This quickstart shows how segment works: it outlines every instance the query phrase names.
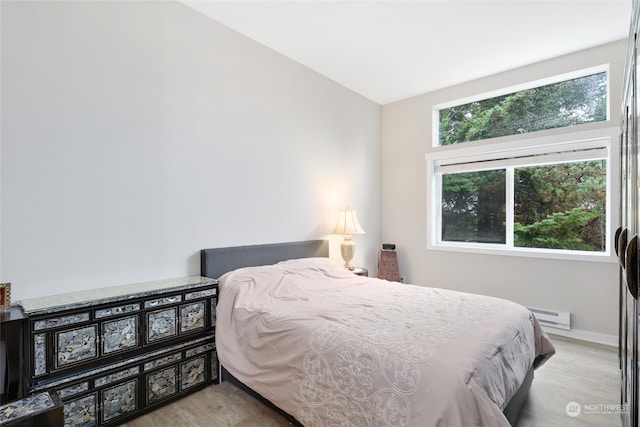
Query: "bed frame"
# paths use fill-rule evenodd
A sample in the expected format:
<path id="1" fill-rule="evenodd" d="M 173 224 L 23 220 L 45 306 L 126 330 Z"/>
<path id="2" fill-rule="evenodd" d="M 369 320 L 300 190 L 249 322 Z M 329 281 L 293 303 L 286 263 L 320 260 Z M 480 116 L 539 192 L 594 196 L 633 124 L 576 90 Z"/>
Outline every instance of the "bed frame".
<path id="1" fill-rule="evenodd" d="M 205 249 L 201 250 L 201 275 L 210 278 L 218 278 L 227 272 L 244 267 L 268 265 L 286 260 L 313 257 L 329 257 L 329 244 L 327 240 L 312 240 L 308 241 L 254 245 L 221 248 Z M 511 425 L 515 426 L 520 411 L 525 401 L 534 376 L 532 367 L 527 374 L 522 385 L 506 407 L 503 412 Z M 235 378 L 221 366 L 221 380 L 226 380 L 236 385 L 283 415 L 291 422 L 298 426 L 302 426 L 294 417 L 281 410 Z"/>

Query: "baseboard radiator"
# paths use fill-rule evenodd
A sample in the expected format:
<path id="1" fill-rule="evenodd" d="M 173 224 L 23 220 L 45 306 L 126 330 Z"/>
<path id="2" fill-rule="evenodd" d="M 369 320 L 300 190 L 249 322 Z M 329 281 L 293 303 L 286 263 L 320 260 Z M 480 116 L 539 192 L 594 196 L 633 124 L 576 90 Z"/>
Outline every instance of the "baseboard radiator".
<path id="1" fill-rule="evenodd" d="M 541 326 L 546 326 L 566 330 L 571 330 L 570 319 L 570 312 L 559 311 L 527 307 L 535 316 Z"/>

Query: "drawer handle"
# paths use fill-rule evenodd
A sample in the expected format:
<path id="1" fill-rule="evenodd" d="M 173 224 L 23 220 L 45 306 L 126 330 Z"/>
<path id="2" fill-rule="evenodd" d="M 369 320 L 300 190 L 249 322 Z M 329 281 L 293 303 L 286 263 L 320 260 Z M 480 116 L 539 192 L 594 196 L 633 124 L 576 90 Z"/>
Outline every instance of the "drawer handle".
<path id="1" fill-rule="evenodd" d="M 626 267 L 625 271 L 626 275 L 627 286 L 630 292 L 634 299 L 637 299 L 638 295 L 638 280 L 637 270 L 638 266 L 637 251 L 637 246 L 638 236 L 636 233 L 631 239 L 626 247 Z"/>

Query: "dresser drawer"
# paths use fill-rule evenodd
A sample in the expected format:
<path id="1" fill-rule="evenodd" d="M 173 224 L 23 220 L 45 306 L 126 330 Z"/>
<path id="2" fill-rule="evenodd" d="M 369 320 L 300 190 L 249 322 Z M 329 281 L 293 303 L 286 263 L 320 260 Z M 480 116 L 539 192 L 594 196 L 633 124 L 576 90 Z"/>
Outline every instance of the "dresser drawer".
<path id="1" fill-rule="evenodd" d="M 165 349 L 139 355 L 130 363 L 122 362 L 103 367 L 71 379 L 67 383 L 63 380 L 51 384 L 55 389 L 63 404 L 65 426 L 83 426 L 87 427 L 118 424 L 140 412 L 171 400 L 211 383 L 217 383 L 218 363 L 213 334 L 206 337 L 194 339 Z"/>

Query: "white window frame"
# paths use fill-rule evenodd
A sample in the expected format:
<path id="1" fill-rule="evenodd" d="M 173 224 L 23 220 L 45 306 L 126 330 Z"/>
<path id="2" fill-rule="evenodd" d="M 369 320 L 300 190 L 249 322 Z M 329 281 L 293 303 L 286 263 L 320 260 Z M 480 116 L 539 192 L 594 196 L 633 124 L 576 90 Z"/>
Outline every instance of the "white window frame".
<path id="1" fill-rule="evenodd" d="M 607 94 L 606 121 L 597 123 L 605 123 L 610 120 L 610 71 L 609 63 L 595 66 L 554 76 L 496 90 L 479 95 L 458 99 L 453 101 L 434 105 L 432 111 L 432 147 L 448 147 L 440 145 L 439 123 L 439 114 L 440 110 L 463 105 L 476 101 L 484 100 L 515 93 L 529 89 L 540 87 L 604 72 L 607 72 Z M 548 129 L 546 131 L 553 130 L 569 129 L 565 127 Z M 451 145 L 467 144 L 476 141 L 469 141 Z M 504 136 L 499 138 L 511 137 L 509 136 Z M 545 132 L 544 130 L 535 132 Z M 582 126 L 589 125 L 584 123 Z"/>
<path id="2" fill-rule="evenodd" d="M 443 146 L 426 154 L 427 170 L 427 249 L 432 250 L 559 259 L 583 261 L 617 262 L 611 242 L 618 219 L 612 217 L 613 207 L 619 204 L 619 184 L 617 178 L 620 172 L 617 157 L 619 153 L 619 129 L 615 127 L 599 128 L 585 131 L 556 133 L 534 138 L 526 138 L 488 144 L 468 143 Z M 513 222 L 507 219 L 507 244 L 496 244 L 465 242 L 450 242 L 441 240 L 441 174 L 437 171 L 442 168 L 456 168 L 455 164 L 501 159 L 504 167 L 510 158 L 561 152 L 572 150 L 604 150 L 607 165 L 606 178 L 606 246 L 604 252 L 513 247 Z M 513 188 L 507 188 L 507 212 L 513 212 Z M 513 187 L 512 180 L 507 180 L 507 186 Z M 484 164 L 480 169 L 488 169 Z"/>

